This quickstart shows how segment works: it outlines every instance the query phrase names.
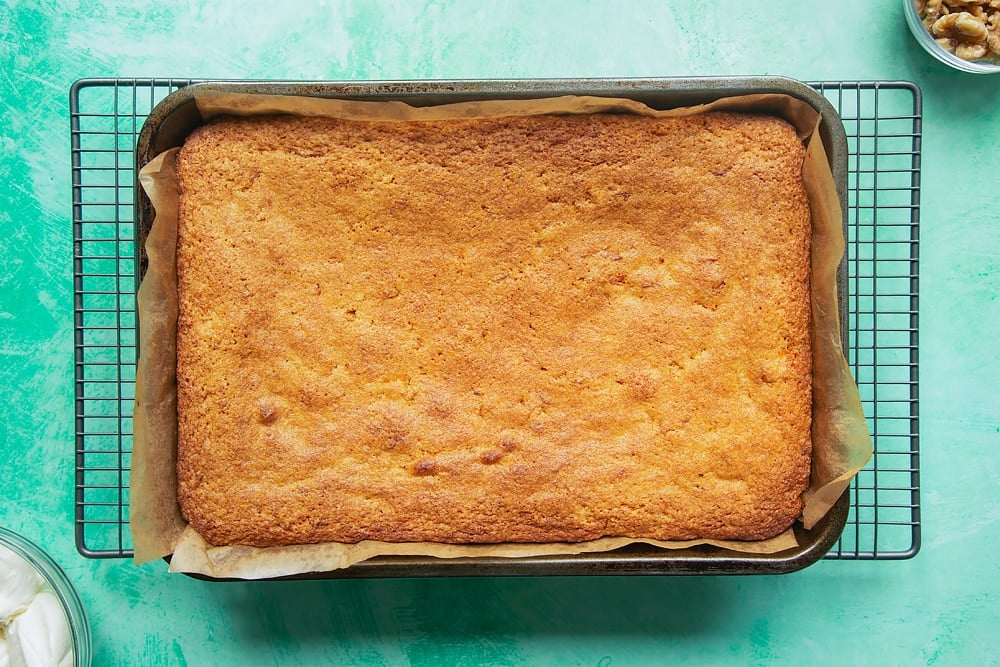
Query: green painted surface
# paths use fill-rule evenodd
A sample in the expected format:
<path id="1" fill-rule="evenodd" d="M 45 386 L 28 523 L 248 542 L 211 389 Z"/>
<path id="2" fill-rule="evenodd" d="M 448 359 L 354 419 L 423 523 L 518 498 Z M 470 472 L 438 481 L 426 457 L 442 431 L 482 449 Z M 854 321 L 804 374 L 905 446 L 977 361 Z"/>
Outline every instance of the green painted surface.
<path id="1" fill-rule="evenodd" d="M 926 56 L 909 37 L 897 0 L 774 7 L 743 3 L 585 2 L 316 2 L 274 11 L 271 3 L 192 1 L 178 4 L 6 1 L 0 10 L 0 523 L 42 543 L 62 563 L 86 602 L 92 625 L 96 664 L 565 664 L 569 665 L 826 663 L 975 665 L 997 663 L 1000 600 L 998 470 L 1000 407 L 995 390 L 1000 368 L 994 337 L 1000 325 L 1000 210 L 996 205 L 1000 152 L 1000 79 L 954 73 Z M 275 584 L 208 584 L 165 573 L 162 562 L 136 567 L 127 562 L 86 560 L 76 553 L 73 541 L 73 345 L 68 90 L 78 77 L 112 76 L 357 79 L 376 78 L 712 75 L 767 73 L 811 80 L 906 78 L 920 84 L 925 96 L 921 246 L 921 408 L 924 544 L 918 558 L 903 562 L 824 562 L 792 576 L 753 578 L 590 578 L 370 581 Z"/>

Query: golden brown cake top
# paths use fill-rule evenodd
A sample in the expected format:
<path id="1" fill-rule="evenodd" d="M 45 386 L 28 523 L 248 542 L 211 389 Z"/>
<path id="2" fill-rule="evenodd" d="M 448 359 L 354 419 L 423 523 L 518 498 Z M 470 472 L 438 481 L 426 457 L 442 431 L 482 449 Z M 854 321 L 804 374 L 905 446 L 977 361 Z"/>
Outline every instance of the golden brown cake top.
<path id="1" fill-rule="evenodd" d="M 676 120 L 619 115 L 557 116 L 470 121 L 392 123 L 290 118 L 225 120 L 202 127 L 188 139 L 178 160 L 182 191 L 178 247 L 180 313 L 178 330 L 179 498 L 186 517 L 210 542 L 260 545 L 361 540 L 471 542 L 576 541 L 611 535 L 673 539 L 700 537 L 755 539 L 777 534 L 797 517 L 810 467 L 809 212 L 801 181 L 802 145 L 787 122 L 764 116 L 711 113 Z"/>

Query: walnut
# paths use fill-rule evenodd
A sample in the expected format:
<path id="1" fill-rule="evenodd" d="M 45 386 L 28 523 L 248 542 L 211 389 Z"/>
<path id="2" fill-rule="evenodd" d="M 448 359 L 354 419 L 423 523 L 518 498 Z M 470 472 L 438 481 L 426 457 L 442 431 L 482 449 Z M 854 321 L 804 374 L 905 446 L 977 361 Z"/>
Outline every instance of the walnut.
<path id="1" fill-rule="evenodd" d="M 921 16 L 923 24 L 929 32 L 933 24 L 944 14 L 948 12 L 947 8 L 942 4 L 942 0 L 927 0 L 923 7 L 918 6 L 918 11 Z"/>
<path id="2" fill-rule="evenodd" d="M 1000 9 L 990 14 L 987 20 L 987 45 L 990 51 L 996 56 L 1000 56 Z M 996 0 L 999 4 L 1000 0 Z"/>
<path id="3" fill-rule="evenodd" d="M 955 55 L 966 60 L 977 60 L 985 57 L 989 51 L 986 44 L 959 44 L 955 50 Z"/>
<path id="4" fill-rule="evenodd" d="M 951 39 L 943 38 L 939 38 L 934 41 L 943 49 L 950 52 L 954 52 L 955 46 Z"/>
<path id="5" fill-rule="evenodd" d="M 978 44 L 984 42 L 987 36 L 987 31 L 985 23 L 977 19 L 971 14 L 967 12 L 960 12 L 943 16 L 932 25 L 931 31 L 934 37 L 955 39 L 964 44 Z"/>
<path id="6" fill-rule="evenodd" d="M 990 52 L 996 56 L 1000 56 L 1000 30 L 992 30 L 988 32 L 987 45 Z"/>

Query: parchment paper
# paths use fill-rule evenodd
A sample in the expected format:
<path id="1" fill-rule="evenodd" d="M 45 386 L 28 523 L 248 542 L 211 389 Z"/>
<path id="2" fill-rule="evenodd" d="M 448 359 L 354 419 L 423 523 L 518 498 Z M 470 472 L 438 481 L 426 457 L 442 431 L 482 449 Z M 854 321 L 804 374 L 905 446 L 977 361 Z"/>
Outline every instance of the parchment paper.
<path id="1" fill-rule="evenodd" d="M 150 265 L 139 291 L 138 303 L 141 337 L 136 382 L 135 428 L 131 485 L 131 523 L 137 563 L 172 554 L 170 569 L 219 577 L 262 578 L 337 569 L 379 555 L 427 555 L 442 558 L 470 556 L 515 557 L 608 551 L 637 541 L 664 548 L 682 548 L 698 544 L 710 544 L 742 552 L 774 553 L 798 546 L 792 529 L 772 539 L 752 542 L 699 540 L 679 542 L 607 538 L 580 543 L 488 545 L 363 542 L 356 544 L 331 543 L 271 548 L 209 546 L 182 518 L 176 498 L 176 331 L 177 301 L 175 255 L 178 198 L 175 166 L 176 148 L 154 158 L 140 173 L 140 180 L 157 214 L 146 247 Z M 857 471 L 867 463 L 872 451 L 858 391 L 842 352 L 835 277 L 844 248 L 841 208 L 818 129 L 820 117 L 810 105 L 786 95 L 766 94 L 726 98 L 711 104 L 665 111 L 654 110 L 634 100 L 573 96 L 523 101 L 506 100 L 462 103 L 419 108 L 399 102 L 365 102 L 285 96 L 227 94 L 202 90 L 195 100 L 205 120 L 218 115 L 296 114 L 358 120 L 427 120 L 543 114 L 620 112 L 652 116 L 681 116 L 716 110 L 768 113 L 788 119 L 808 147 L 802 173 L 812 213 L 813 415 L 813 466 L 801 522 L 810 529 L 829 511 Z"/>

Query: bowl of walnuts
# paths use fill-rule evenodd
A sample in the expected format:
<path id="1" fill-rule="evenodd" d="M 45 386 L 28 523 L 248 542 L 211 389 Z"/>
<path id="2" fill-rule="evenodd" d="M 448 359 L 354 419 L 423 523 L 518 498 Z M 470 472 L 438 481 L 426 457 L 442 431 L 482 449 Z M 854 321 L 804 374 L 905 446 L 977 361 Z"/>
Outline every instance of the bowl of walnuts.
<path id="1" fill-rule="evenodd" d="M 932 56 L 953 68 L 972 73 L 1000 73 L 1000 0 L 903 0 L 907 24 L 919 44 Z"/>

